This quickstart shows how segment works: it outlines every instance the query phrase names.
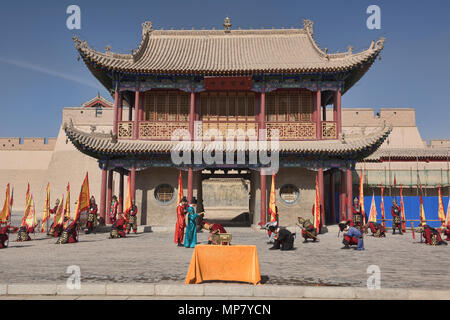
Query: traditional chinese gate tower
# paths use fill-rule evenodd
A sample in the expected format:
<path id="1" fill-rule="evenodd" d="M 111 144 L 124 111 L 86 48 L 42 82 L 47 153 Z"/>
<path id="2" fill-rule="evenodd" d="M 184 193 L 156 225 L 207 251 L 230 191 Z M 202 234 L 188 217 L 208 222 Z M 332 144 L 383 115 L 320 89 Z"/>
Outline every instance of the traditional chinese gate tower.
<path id="1" fill-rule="evenodd" d="M 383 49 L 384 39 L 371 43 L 368 49 L 359 53 L 353 53 L 351 47 L 344 53 L 331 54 L 319 48 L 313 38 L 313 21 L 303 20 L 303 29 L 233 30 L 228 17 L 222 30 L 153 30 L 151 21 L 143 24 L 141 44 L 130 54 L 112 53 L 108 47 L 105 53 L 91 49 L 86 43 L 74 37 L 75 45 L 81 57 L 92 73 L 115 97 L 115 112 L 112 135 L 83 132 L 69 124 L 65 125 L 66 135 L 80 151 L 97 159 L 102 171 L 101 204 L 100 215 L 105 218 L 106 206 L 110 202 L 113 171 L 120 172 L 120 198 L 123 198 L 123 175 L 130 175 L 132 194 L 136 197 L 136 189 L 140 189 L 140 194 L 136 200 L 138 207 L 142 210 L 141 223 L 164 224 L 168 210 L 167 205 L 155 203 L 147 191 L 153 191 L 156 184 L 170 181 L 175 186 L 179 167 L 187 171 L 188 198 L 194 195 L 194 181 L 204 169 L 226 168 L 220 165 L 198 164 L 177 166 L 171 161 L 170 152 L 175 144 L 170 138 L 176 129 L 186 129 L 193 139 L 211 128 L 225 135 L 227 129 L 259 130 L 267 128 L 267 139 L 273 139 L 277 129 L 279 133 L 279 157 L 280 173 L 277 182 L 292 187 L 278 191 L 282 198 L 282 191 L 305 194 L 297 207 L 291 199 L 281 211 L 281 223 L 293 225 L 299 215 L 310 215 L 313 196 L 305 191 L 314 189 L 315 170 L 318 174 L 322 208 L 324 205 L 324 171 L 341 172 L 339 208 L 325 209 L 322 217 L 332 224 L 341 214 L 351 216 L 352 174 L 355 163 L 374 152 L 383 142 L 391 130 L 384 125 L 378 131 L 363 137 L 345 137 L 341 131 L 341 96 L 363 76 Z M 267 215 L 267 189 L 264 165 L 236 164 L 230 168 L 251 170 L 252 189 L 250 205 L 254 224 L 265 224 Z M 330 190 L 334 207 L 334 175 L 330 174 Z M 247 143 L 242 151 L 248 156 L 252 151 Z M 327 112 L 327 105 L 333 105 L 332 112 Z M 124 112 L 124 105 L 129 106 L 128 113 Z"/>

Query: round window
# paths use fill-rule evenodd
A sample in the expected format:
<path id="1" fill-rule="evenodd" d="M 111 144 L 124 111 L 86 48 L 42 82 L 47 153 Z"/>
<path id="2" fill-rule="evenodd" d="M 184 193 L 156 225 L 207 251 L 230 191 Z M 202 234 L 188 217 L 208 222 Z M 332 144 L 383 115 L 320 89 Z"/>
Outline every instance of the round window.
<path id="1" fill-rule="evenodd" d="M 174 189 L 171 185 L 165 184 L 163 184 L 158 186 L 155 190 L 154 195 L 157 201 L 158 201 L 165 204 L 170 202 L 174 197 Z"/>
<path id="2" fill-rule="evenodd" d="M 293 185 L 289 184 L 290 185 L 285 185 L 280 188 L 280 196 L 283 202 L 287 203 L 288 204 L 292 204 L 296 202 L 298 200 L 299 196 L 299 191 L 297 187 Z"/>

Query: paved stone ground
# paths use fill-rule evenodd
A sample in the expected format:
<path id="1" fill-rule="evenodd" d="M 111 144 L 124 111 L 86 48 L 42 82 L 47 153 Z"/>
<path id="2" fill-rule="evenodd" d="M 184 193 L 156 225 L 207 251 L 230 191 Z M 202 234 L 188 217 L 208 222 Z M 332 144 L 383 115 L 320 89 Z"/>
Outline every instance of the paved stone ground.
<path id="1" fill-rule="evenodd" d="M 266 233 L 248 228 L 228 228 L 233 236 L 232 244 L 251 244 L 257 246 L 263 283 L 279 285 L 307 285 L 365 287 L 368 278 L 367 269 L 368 265 L 378 265 L 381 270 L 381 288 L 392 288 L 448 289 L 450 256 L 450 246 L 441 246 L 431 247 L 419 242 L 420 236 L 413 240 L 410 233 L 402 236 L 388 234 L 387 238 L 379 239 L 369 236 L 365 238 L 366 251 L 342 250 L 342 235 L 338 240 L 336 227 L 331 227 L 329 233 L 320 236 L 320 242 L 303 244 L 300 236 L 295 241 L 296 250 L 284 252 L 268 250 Z M 68 276 L 66 272 L 68 265 L 80 265 L 82 283 L 166 283 L 183 284 L 193 250 L 177 247 L 173 242 L 173 232 L 155 232 L 132 235 L 124 239 L 108 239 L 109 234 L 103 233 L 86 235 L 81 233 L 79 244 L 55 245 L 56 240 L 37 233 L 33 242 L 19 243 L 15 241 L 16 235 L 11 236 L 10 247 L 0 251 L 0 283 L 41 283 L 64 284 Z M 208 233 L 199 233 L 198 237 L 199 243 L 206 243 Z"/>

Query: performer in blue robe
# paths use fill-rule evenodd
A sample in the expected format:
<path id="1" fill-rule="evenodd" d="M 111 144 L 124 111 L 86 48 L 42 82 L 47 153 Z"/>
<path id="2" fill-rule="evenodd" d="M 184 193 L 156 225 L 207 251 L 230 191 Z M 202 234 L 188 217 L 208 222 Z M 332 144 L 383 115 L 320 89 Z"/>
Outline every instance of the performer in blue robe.
<path id="1" fill-rule="evenodd" d="M 198 215 L 196 212 L 196 205 L 197 201 L 194 197 L 191 202 L 191 203 L 187 209 L 187 215 L 186 230 L 184 242 L 184 246 L 187 248 L 193 248 L 196 246 L 197 242 L 197 238 L 196 217 L 197 219 Z"/>

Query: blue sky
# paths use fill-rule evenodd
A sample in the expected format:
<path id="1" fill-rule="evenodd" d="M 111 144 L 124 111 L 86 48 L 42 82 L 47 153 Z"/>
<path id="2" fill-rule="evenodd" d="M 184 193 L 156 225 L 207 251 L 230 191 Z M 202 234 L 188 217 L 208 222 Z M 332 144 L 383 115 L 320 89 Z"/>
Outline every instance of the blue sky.
<path id="1" fill-rule="evenodd" d="M 214 0 L 116 1 L 15 0 L 3 2 L 0 12 L 0 88 L 1 98 L 0 137 L 55 137 L 61 124 L 62 108 L 68 106 L 78 106 L 99 92 L 110 99 L 107 93 L 78 58 L 71 36 L 77 35 L 95 48 L 103 51 L 107 45 L 111 45 L 113 51 L 127 53 L 140 43 L 142 21 L 152 21 L 155 29 L 222 28 L 224 16 L 230 16 L 234 28 L 279 28 L 302 27 L 302 18 L 314 20 L 315 39 L 322 48 L 328 47 L 329 52 L 346 51 L 348 45 L 354 46 L 354 51 L 366 50 L 371 41 L 383 36 L 387 38 L 381 61 L 377 61 L 369 71 L 343 98 L 343 107 L 411 107 L 416 109 L 416 121 L 424 139 L 450 138 L 450 107 L 448 102 L 450 66 L 450 2 L 445 0 L 413 1 L 374 1 L 357 0 L 335 1 L 302 1 L 236 0 L 218 1 Z M 67 30 L 66 25 L 66 8 L 72 4 L 80 5 L 82 21 L 81 30 Z M 371 3 L 381 7 L 381 30 L 369 30 L 366 26 L 366 9 Z"/>

